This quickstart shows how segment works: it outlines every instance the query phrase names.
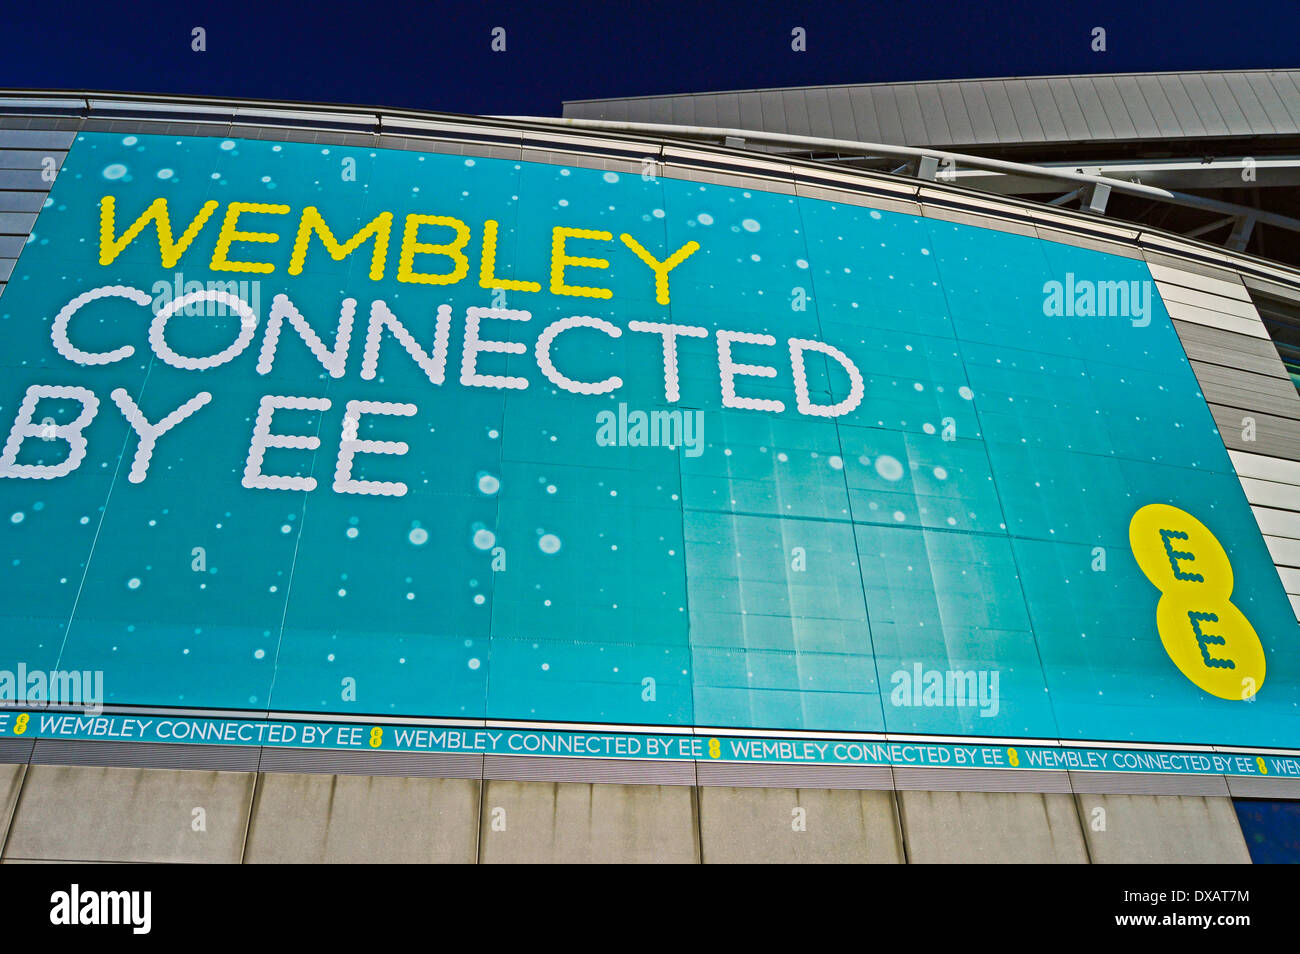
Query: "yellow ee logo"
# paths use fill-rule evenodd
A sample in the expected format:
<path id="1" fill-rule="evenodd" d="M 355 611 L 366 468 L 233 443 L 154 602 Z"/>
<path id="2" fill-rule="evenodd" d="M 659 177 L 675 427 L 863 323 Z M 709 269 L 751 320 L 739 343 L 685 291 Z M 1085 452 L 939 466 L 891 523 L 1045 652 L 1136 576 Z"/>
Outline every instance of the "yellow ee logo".
<path id="1" fill-rule="evenodd" d="M 1251 623 L 1230 601 L 1234 576 L 1226 551 L 1211 531 L 1197 519 L 1179 508 L 1163 504 L 1148 504 L 1137 511 L 1129 522 L 1130 547 L 1143 573 L 1162 593 L 1157 608 L 1157 627 L 1164 649 L 1184 676 L 1206 692 L 1223 699 L 1250 701 L 1263 685 L 1266 665 L 1262 644 Z"/>

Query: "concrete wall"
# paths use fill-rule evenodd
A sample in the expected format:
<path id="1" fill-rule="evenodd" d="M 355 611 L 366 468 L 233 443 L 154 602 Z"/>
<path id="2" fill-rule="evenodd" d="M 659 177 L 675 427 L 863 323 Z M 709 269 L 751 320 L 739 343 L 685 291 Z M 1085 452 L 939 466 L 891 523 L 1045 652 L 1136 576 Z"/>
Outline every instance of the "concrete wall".
<path id="1" fill-rule="evenodd" d="M 259 774 L 244 860 L 251 863 L 472 863 L 476 857 L 480 781 L 472 779 L 441 779 L 338 775 L 270 774 Z"/>
<path id="2" fill-rule="evenodd" d="M 1222 797 L 1131 795 L 1076 795 L 1090 856 L 1095 863 L 1129 863 L 1152 864 L 1201 863 L 1207 864 L 1250 863 L 1250 856 L 1230 798 Z"/>
<path id="3" fill-rule="evenodd" d="M 4 862 L 471 862 L 540 863 L 625 862 L 716 863 L 961 863 L 1248 863 L 1250 858 L 1230 799 L 1222 796 L 1098 795 L 642 785 L 68 766 L 0 764 L 0 827 Z"/>
<path id="4" fill-rule="evenodd" d="M 703 787 L 699 789 L 702 860 L 707 863 L 903 863 L 903 839 L 892 791 Z"/>
<path id="5" fill-rule="evenodd" d="M 900 814 L 910 863 L 1086 863 L 1088 859 L 1084 838 L 1072 795 L 1063 794 L 905 791 L 898 793 Z"/>
<path id="6" fill-rule="evenodd" d="M 480 861 L 509 863 L 644 862 L 691 863 L 700 860 L 695 790 L 687 786 L 646 786 L 489 780 L 485 784 L 480 823 Z"/>
<path id="7" fill-rule="evenodd" d="M 239 862 L 242 856 L 256 776 L 248 773 L 49 765 L 28 765 L 4 849 L 5 860 L 109 861 L 118 862 Z"/>

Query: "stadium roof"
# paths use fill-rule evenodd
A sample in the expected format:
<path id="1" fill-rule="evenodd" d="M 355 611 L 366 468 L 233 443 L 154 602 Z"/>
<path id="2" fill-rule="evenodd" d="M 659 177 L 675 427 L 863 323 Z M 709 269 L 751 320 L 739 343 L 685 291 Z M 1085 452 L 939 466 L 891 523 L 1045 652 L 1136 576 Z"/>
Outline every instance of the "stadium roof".
<path id="1" fill-rule="evenodd" d="M 572 101 L 564 102 L 564 117 L 699 126 L 734 127 L 805 136 L 952 149 L 1028 145 L 1292 136 L 1300 134 L 1300 69 L 1150 73 L 936 81 L 785 88 Z"/>

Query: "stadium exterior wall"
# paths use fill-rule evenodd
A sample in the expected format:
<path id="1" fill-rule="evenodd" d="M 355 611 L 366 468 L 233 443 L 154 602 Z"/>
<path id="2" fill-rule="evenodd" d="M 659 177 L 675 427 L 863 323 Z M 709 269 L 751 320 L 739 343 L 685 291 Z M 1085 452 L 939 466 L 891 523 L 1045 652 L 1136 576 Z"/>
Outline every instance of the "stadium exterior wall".
<path id="1" fill-rule="evenodd" d="M 187 746 L 0 738 L 0 821 L 5 862 L 74 861 L 482 861 L 870 861 L 1249 862 L 1230 797 L 1300 799 L 1300 782 L 1289 779 L 1106 773 L 732 764 L 480 756 L 372 754 L 366 759 L 256 746 Z M 815 164 L 772 160 L 738 151 L 474 119 L 307 109 L 262 104 L 31 95 L 0 96 L 0 282 L 9 279 L 49 191 L 48 160 L 58 169 L 77 134 L 172 135 L 300 142 L 530 161 L 641 176 L 648 156 L 658 177 L 821 199 L 1040 238 L 1146 263 L 1178 333 L 1297 616 L 1300 607 L 1300 398 L 1291 386 L 1251 300 L 1259 293 L 1300 303 L 1300 274 L 1270 263 L 1116 221 L 890 177 L 840 173 Z M 1256 419 L 1253 439 L 1243 440 L 1243 416 Z"/>

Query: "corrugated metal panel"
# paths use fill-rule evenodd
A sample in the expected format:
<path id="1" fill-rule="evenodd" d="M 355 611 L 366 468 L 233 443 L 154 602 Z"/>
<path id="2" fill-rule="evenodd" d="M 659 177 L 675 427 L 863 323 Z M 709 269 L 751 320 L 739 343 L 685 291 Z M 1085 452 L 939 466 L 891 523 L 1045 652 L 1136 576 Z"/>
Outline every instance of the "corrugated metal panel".
<path id="1" fill-rule="evenodd" d="M 300 750 L 284 748 L 264 748 L 259 767 L 259 771 L 322 774 L 369 775 L 415 778 L 481 778 L 483 756 L 463 753 L 372 752 L 349 750 Z"/>
<path id="2" fill-rule="evenodd" d="M 505 780 L 627 784 L 695 785 L 696 781 L 694 762 L 657 762 L 635 760 L 486 755 L 483 764 L 483 778 Z"/>
<path id="3" fill-rule="evenodd" d="M 36 740 L 30 760 L 31 764 L 80 765 L 252 772 L 257 770 L 260 748 L 253 746 L 231 746 L 192 744 L 162 744 L 143 742 L 80 741 L 51 739 Z"/>
<path id="4" fill-rule="evenodd" d="M 0 739 L 0 763 L 13 764 L 28 763 L 30 759 L 34 744 L 34 740 L 13 739 Z"/>
<path id="5" fill-rule="evenodd" d="M 707 762 L 697 763 L 699 785 L 713 787 L 770 788 L 825 788 L 867 790 L 893 790 L 893 771 L 887 766 L 840 766 Z"/>
<path id="6" fill-rule="evenodd" d="M 1071 771 L 1069 775 L 1074 792 L 1081 794 L 1186 795 L 1218 796 L 1230 794 L 1225 776 L 1204 776 L 1144 773 L 1102 772 L 1078 772 Z"/>
<path id="7" fill-rule="evenodd" d="M 1300 799 L 1300 779 L 1276 778 L 1268 778 L 1253 776 L 1227 776 L 1227 782 L 1230 794 L 1236 798 Z"/>
<path id="8" fill-rule="evenodd" d="M 954 769 L 896 767 L 894 771 L 896 789 L 900 791 L 934 791 L 1027 792 L 1067 794 L 1071 792 L 1068 773 L 1030 770 Z"/>

